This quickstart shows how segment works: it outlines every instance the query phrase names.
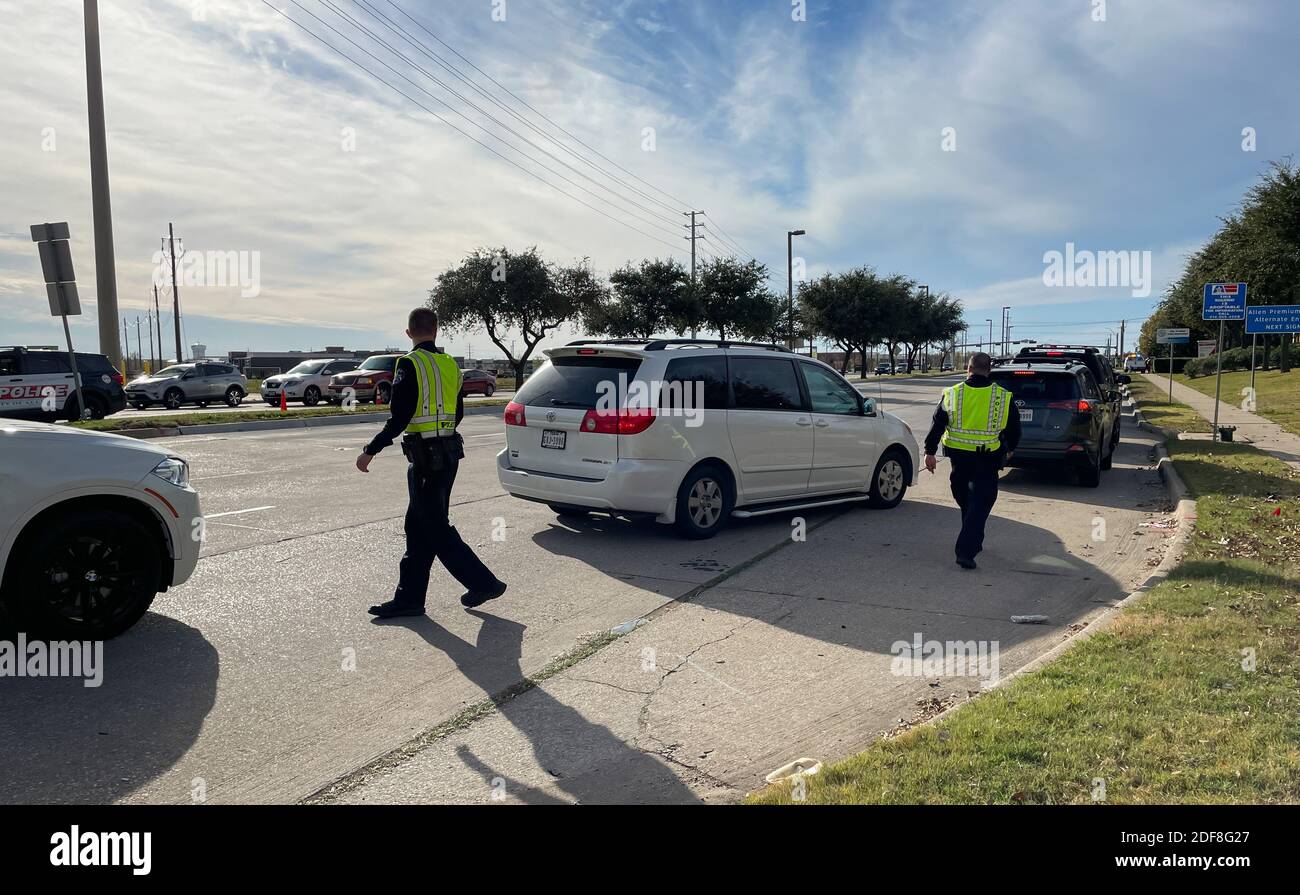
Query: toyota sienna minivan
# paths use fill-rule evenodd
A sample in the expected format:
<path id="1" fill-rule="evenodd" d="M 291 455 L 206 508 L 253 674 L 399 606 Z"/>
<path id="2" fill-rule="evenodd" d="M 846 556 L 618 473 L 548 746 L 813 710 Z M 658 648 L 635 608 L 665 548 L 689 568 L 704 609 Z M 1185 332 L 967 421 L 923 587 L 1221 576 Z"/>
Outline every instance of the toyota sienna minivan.
<path id="1" fill-rule="evenodd" d="M 560 516 L 594 512 L 649 517 L 674 525 L 688 538 L 708 538 L 722 529 L 731 516 L 748 517 L 850 502 L 865 502 L 888 509 L 898 505 L 919 470 L 919 450 L 910 428 L 897 417 L 881 411 L 827 364 L 768 345 L 704 340 L 664 339 L 583 341 L 544 351 L 548 359 L 523 385 L 505 410 L 506 447 L 498 456 L 498 477 L 508 494 L 547 504 Z"/>

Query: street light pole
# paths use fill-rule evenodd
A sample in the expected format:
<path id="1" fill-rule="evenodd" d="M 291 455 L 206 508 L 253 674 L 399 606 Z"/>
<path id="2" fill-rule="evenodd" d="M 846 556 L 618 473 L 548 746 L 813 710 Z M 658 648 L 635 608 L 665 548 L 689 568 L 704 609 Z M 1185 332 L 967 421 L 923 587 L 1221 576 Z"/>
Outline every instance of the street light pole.
<path id="1" fill-rule="evenodd" d="M 989 327 L 988 344 L 990 354 L 993 343 L 993 331 L 992 322 L 991 318 L 986 318 Z"/>
<path id="2" fill-rule="evenodd" d="M 794 347 L 794 324 L 793 301 L 793 278 L 792 265 L 793 261 L 792 246 L 793 237 L 805 235 L 806 231 L 801 229 L 787 231 L 788 279 L 788 348 L 793 351 Z"/>

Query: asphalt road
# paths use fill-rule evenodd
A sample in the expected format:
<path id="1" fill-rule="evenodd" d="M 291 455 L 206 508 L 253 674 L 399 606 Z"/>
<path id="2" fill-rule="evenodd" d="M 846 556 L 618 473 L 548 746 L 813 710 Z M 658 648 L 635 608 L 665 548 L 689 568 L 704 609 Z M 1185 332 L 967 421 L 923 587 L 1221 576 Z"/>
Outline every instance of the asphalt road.
<path id="1" fill-rule="evenodd" d="M 375 425 L 174 438 L 166 443 L 190 460 L 208 522 L 203 557 L 191 582 L 161 596 L 136 628 L 106 645 L 104 686 L 90 690 L 73 680 L 7 679 L 0 689 L 1 802 L 289 802 L 309 798 L 336 782 L 328 798 L 347 801 L 688 801 L 729 799 L 760 786 L 762 774 L 801 754 L 830 759 L 859 749 L 897 721 L 922 711 L 917 699 L 954 698 L 980 683 L 954 677 L 937 692 L 925 681 L 891 675 L 889 645 L 914 633 L 998 641 L 1004 675 L 1069 635 L 1072 626 L 1122 597 L 1158 558 L 1161 535 L 1141 527 L 1164 502 L 1144 441 L 1127 441 L 1101 489 L 1082 490 L 1046 474 L 1009 471 L 979 573 L 960 573 L 950 560 L 956 518 L 944 475 L 928 476 L 896 511 L 840 510 L 806 514 L 807 540 L 792 541 L 790 517 L 742 520 L 710 542 L 681 541 L 668 527 L 603 519 L 563 524 L 543 506 L 506 497 L 495 480 L 494 459 L 505 440 L 496 415 L 465 419 L 467 453 L 454 494 L 453 522 L 510 589 L 505 597 L 471 613 L 459 607 L 456 581 L 435 569 L 428 617 L 374 624 L 364 608 L 391 595 L 401 543 L 405 463 L 393 448 L 362 476 L 352 462 Z M 572 652 L 589 638 L 643 618 L 636 630 L 480 718 L 465 712 Z M 953 379 L 868 382 L 863 388 L 922 434 L 940 387 Z M 1049 614 L 1050 624 L 1028 627 L 1008 622 L 1017 611 Z M 1089 537 L 1099 516 L 1109 528 L 1105 542 Z"/>

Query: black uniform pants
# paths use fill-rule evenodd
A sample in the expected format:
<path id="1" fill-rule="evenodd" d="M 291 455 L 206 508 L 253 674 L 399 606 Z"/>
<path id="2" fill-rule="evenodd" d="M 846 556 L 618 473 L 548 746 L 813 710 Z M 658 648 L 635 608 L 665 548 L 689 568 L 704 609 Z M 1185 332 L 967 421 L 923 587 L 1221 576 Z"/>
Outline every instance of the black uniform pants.
<path id="1" fill-rule="evenodd" d="M 972 560 L 982 551 L 987 520 L 997 500 L 999 471 L 1002 465 L 1001 452 L 976 452 L 949 450 L 945 452 L 951 464 L 950 482 L 952 493 L 961 511 L 962 527 L 955 546 L 955 553 L 958 558 Z"/>
<path id="2" fill-rule="evenodd" d="M 490 590 L 497 582 L 496 577 L 477 557 L 450 523 L 448 518 L 450 495 L 458 468 L 458 459 L 449 459 L 442 470 L 417 477 L 413 467 L 408 468 L 409 501 L 405 519 L 406 550 L 400 562 L 399 583 L 393 598 L 394 602 L 406 606 L 424 606 L 432 564 L 435 559 L 440 559 L 445 567 L 468 591 Z"/>

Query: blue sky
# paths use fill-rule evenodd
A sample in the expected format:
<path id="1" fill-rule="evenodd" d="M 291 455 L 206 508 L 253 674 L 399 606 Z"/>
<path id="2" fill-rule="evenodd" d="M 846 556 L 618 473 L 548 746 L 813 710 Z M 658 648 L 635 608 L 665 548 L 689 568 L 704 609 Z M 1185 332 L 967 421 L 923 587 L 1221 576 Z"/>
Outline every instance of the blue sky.
<path id="1" fill-rule="evenodd" d="M 1298 102 L 1300 5 L 1282 0 L 1108 0 L 1100 22 L 1094 0 L 886 0 L 806 3 L 806 21 L 794 21 L 789 1 L 506 0 L 504 21 L 493 20 L 493 0 L 400 0 L 395 4 L 567 131 L 663 192 L 618 175 L 673 208 L 706 210 L 705 253 L 733 240 L 772 267 L 774 288 L 784 288 L 786 229 L 807 229 L 796 246 L 810 276 L 864 263 L 905 274 L 962 299 L 976 328 L 1011 304 L 1016 336 L 1103 341 L 1123 318 L 1134 333 L 1165 287 L 1268 163 L 1300 148 Z M 338 57 L 257 0 L 100 0 L 120 304 L 131 323 L 147 306 L 157 241 L 173 220 L 189 251 L 260 253 L 260 295 L 212 284 L 181 287 L 187 341 L 205 341 L 210 350 L 398 346 L 405 309 L 420 301 L 438 273 L 480 245 L 536 246 L 556 261 L 588 257 L 600 272 L 644 256 L 686 253 L 670 222 L 647 228 L 664 242 L 620 226 L 527 176 Z M 68 219 L 86 313 L 73 332 L 82 347 L 96 342 L 84 88 L 77 0 L 29 4 L 0 0 L 0 108 L 4 108 L 5 150 L 0 160 L 0 343 L 55 343 L 62 333 L 48 314 L 28 224 Z M 472 124 L 499 129 L 316 0 L 276 4 L 477 137 L 518 159 Z M 1043 255 L 1069 243 L 1081 250 L 1151 252 L 1154 283 L 1146 299 L 1123 288 L 1047 288 Z M 412 85 L 330 33 L 303 9 L 331 22 L 420 85 Z M 367 0 L 432 49 L 454 59 L 383 0 Z M 642 208 L 619 205 L 657 221 L 681 216 L 615 185 Z M 487 338 L 470 332 L 445 339 L 456 352 L 487 353 Z M 384 27 L 353 0 L 329 0 L 379 34 Z M 406 55 L 450 82 L 432 61 L 386 34 Z M 1254 128 L 1257 151 L 1242 151 L 1244 128 Z M 468 117 L 450 114 L 422 89 L 445 99 Z M 943 151 L 944 128 L 955 131 L 956 151 Z"/>

